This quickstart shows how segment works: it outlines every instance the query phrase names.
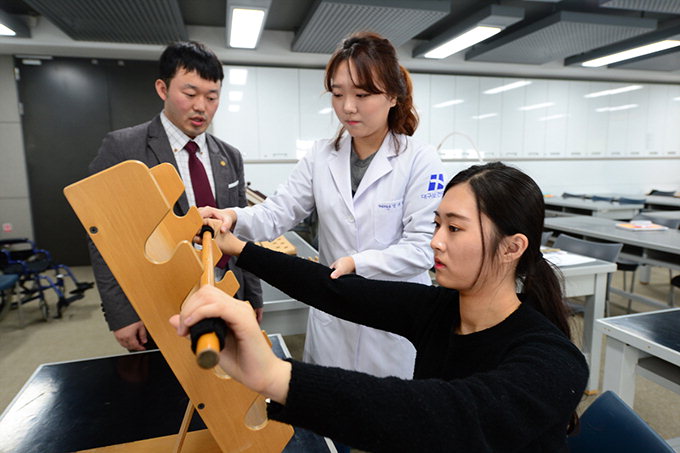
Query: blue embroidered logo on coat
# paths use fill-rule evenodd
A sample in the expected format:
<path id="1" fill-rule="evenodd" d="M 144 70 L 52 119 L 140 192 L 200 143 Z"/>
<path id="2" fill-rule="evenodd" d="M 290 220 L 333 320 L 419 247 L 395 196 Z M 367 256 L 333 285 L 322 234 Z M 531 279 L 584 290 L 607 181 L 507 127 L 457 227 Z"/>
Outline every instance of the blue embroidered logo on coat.
<path id="1" fill-rule="evenodd" d="M 443 174 L 432 174 L 430 177 L 429 187 L 428 188 L 428 192 L 429 192 L 436 190 L 443 190 L 444 188 L 444 178 Z"/>
<path id="2" fill-rule="evenodd" d="M 444 186 L 444 175 L 440 173 L 441 174 L 434 174 L 430 175 L 430 179 L 428 184 L 428 188 L 426 192 L 420 195 L 421 198 L 426 199 L 437 199 L 442 197 Z"/>

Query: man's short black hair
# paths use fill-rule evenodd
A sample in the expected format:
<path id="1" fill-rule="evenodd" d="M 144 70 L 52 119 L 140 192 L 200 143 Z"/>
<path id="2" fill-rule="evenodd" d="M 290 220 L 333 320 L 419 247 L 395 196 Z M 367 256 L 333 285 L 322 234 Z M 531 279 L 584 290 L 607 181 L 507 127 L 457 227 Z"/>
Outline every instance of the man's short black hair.
<path id="1" fill-rule="evenodd" d="M 176 42 L 168 46 L 161 55 L 159 63 L 159 78 L 169 84 L 170 80 L 174 77 L 178 70 L 184 69 L 188 72 L 196 71 L 201 78 L 214 82 L 221 82 L 224 77 L 222 64 L 212 50 L 200 43 L 192 41 Z"/>

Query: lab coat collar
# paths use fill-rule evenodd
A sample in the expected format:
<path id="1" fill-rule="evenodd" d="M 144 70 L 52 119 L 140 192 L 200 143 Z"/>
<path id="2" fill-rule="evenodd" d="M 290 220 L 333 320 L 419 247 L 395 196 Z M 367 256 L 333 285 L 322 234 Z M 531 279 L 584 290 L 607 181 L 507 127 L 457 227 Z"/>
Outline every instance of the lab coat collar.
<path id="1" fill-rule="evenodd" d="M 394 145 L 395 139 L 399 144 L 400 152 L 405 152 L 407 144 L 405 138 L 400 135 L 395 135 L 388 133 L 384 139 L 381 146 L 374 157 L 360 183 L 354 196 L 355 201 L 376 182 L 385 175 L 389 173 L 393 170 L 391 159 L 397 155 L 396 147 Z"/>
<path id="2" fill-rule="evenodd" d="M 350 174 L 349 160 L 351 149 L 351 137 L 347 134 L 342 138 L 338 151 L 334 150 L 329 154 L 328 163 L 330 172 L 337 190 L 340 194 L 343 201 L 351 213 L 354 214 L 352 195 L 351 191 Z"/>

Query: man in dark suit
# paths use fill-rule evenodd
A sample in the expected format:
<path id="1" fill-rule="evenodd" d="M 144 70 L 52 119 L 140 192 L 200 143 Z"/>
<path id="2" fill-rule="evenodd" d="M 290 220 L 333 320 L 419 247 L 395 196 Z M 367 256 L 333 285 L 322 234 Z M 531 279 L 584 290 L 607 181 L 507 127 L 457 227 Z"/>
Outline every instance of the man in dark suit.
<path id="1" fill-rule="evenodd" d="M 220 208 L 246 206 L 245 185 L 242 156 L 237 149 L 206 132 L 218 107 L 223 74 L 221 63 L 213 52 L 201 44 L 194 42 L 180 42 L 168 46 L 160 57 L 159 78 L 155 83 L 157 93 L 164 103 L 163 111 L 149 122 L 132 127 L 111 132 L 104 138 L 98 154 L 88 168 L 92 174 L 126 160 L 138 160 L 151 167 L 167 161 L 175 166 L 183 180 L 186 189 L 173 208 L 178 215 L 184 215 L 191 205 L 205 205 L 206 194 Z M 89 247 L 95 277 L 107 323 L 121 345 L 131 351 L 155 347 L 150 340 L 145 327 L 91 240 Z M 233 271 L 241 286 L 235 298 L 249 301 L 255 310 L 259 322 L 262 317 L 263 305 L 260 281 L 251 274 L 238 268 L 233 257 L 227 267 Z M 200 178 L 205 184 L 198 184 Z M 195 173 L 198 166 L 200 173 Z"/>

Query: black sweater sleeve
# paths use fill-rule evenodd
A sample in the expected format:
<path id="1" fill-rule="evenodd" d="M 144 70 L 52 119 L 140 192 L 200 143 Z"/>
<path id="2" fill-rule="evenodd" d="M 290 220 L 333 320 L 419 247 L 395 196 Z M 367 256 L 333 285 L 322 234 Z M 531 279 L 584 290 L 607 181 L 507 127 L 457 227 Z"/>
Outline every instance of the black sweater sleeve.
<path id="1" fill-rule="evenodd" d="M 449 290 L 415 283 L 371 280 L 353 274 L 334 279 L 330 278 L 331 269 L 318 263 L 285 254 L 247 243 L 239 258 L 237 264 L 295 299 L 343 319 L 399 334 L 413 341 L 416 334 L 419 319 L 427 319 L 435 304 L 427 304 Z"/>
<path id="2" fill-rule="evenodd" d="M 427 379 L 405 380 L 392 377 L 380 378 L 358 372 L 326 367 L 294 361 L 286 405 L 271 403 L 268 411 L 270 418 L 303 427 L 363 450 L 375 452 L 566 452 L 566 433 L 568 420 L 580 400 L 588 375 L 582 354 L 562 341 L 544 337 L 539 342 L 516 349 L 498 369 L 477 373 L 462 379 Z"/>

